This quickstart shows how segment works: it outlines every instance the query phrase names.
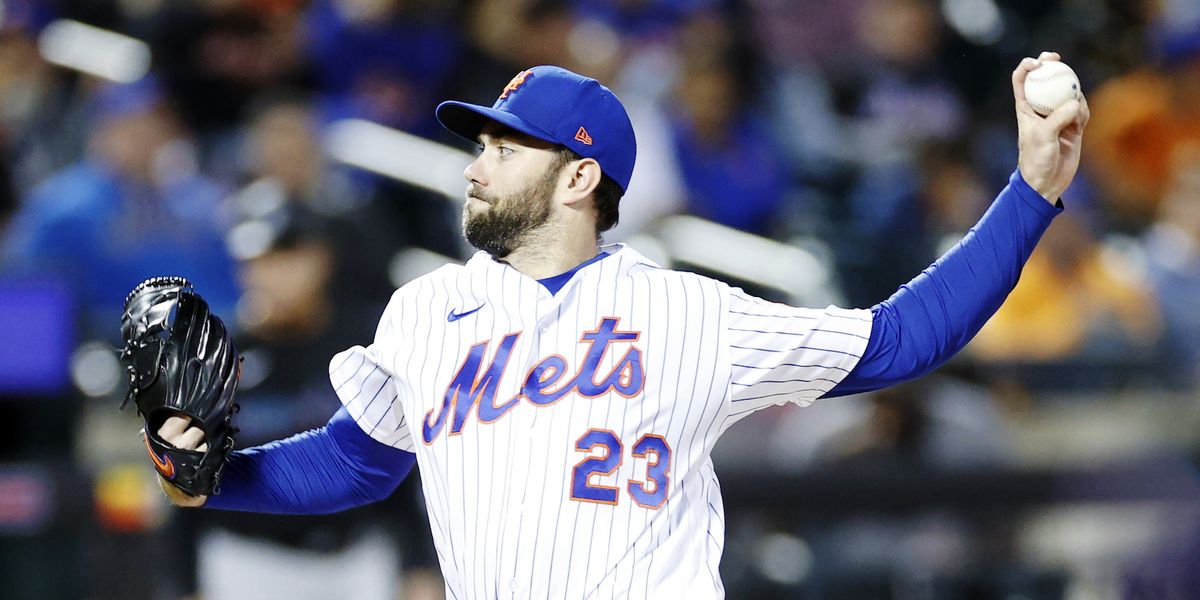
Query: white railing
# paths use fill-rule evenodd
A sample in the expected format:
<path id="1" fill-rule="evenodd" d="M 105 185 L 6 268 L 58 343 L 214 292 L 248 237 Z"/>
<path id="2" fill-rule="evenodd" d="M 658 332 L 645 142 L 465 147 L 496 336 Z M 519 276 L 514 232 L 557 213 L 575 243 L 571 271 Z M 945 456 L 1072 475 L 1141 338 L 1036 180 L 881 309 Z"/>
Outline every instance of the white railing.
<path id="1" fill-rule="evenodd" d="M 692 267 L 772 290 L 796 305 L 818 307 L 837 303 L 841 299 L 827 263 L 816 254 L 797 245 L 784 243 L 751 234 L 692 216 L 665 217 L 629 241 L 631 245 L 667 267 Z M 333 123 L 325 133 L 324 150 L 332 160 L 439 193 L 457 204 L 461 203 L 465 187 L 461 172 L 472 158 L 470 154 L 420 137 L 364 120 L 352 119 Z M 433 267 L 456 260 L 424 250 L 400 252 L 392 261 L 391 280 L 399 286 Z"/>

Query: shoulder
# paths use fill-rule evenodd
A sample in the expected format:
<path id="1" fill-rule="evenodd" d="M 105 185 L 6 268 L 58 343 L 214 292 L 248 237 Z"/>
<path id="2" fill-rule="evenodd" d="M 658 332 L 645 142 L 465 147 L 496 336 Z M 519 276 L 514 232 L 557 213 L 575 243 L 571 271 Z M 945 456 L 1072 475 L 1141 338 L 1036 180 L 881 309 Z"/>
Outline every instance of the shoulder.
<path id="1" fill-rule="evenodd" d="M 461 265 L 447 264 L 430 272 L 413 279 L 394 291 L 380 319 L 376 334 L 376 342 L 394 332 L 411 330 L 416 324 L 429 322 L 427 318 L 421 315 L 427 315 L 431 306 L 436 304 L 438 296 L 444 294 L 450 284 L 464 269 Z"/>
<path id="2" fill-rule="evenodd" d="M 639 265 L 628 270 L 628 276 L 636 283 L 647 284 L 657 286 L 669 286 L 685 288 L 693 290 L 700 289 L 706 292 L 715 292 L 724 295 L 729 294 L 730 286 L 722 281 L 703 275 L 691 272 L 660 267 Z"/>
<path id="3" fill-rule="evenodd" d="M 617 264 L 620 275 L 626 276 L 638 281 L 661 283 L 683 283 L 708 287 L 721 287 L 728 289 L 728 285 L 718 280 L 692 272 L 663 267 L 657 262 L 639 252 L 630 246 L 623 244 L 615 244 L 604 248 L 611 252 L 612 256 L 605 260 L 612 260 Z"/>
<path id="4" fill-rule="evenodd" d="M 689 309 L 678 313 L 683 316 L 694 317 L 698 315 L 724 311 L 729 305 L 730 286 L 722 281 L 703 275 L 691 272 L 659 267 L 638 267 L 629 270 L 626 277 L 634 295 L 649 302 L 650 307 L 674 312 L 685 305 Z"/>
<path id="5" fill-rule="evenodd" d="M 427 299 L 457 281 L 465 275 L 466 268 L 462 265 L 453 263 L 448 263 L 409 281 L 393 292 L 388 307 L 389 312 L 402 301 L 410 301 L 414 299 Z"/>

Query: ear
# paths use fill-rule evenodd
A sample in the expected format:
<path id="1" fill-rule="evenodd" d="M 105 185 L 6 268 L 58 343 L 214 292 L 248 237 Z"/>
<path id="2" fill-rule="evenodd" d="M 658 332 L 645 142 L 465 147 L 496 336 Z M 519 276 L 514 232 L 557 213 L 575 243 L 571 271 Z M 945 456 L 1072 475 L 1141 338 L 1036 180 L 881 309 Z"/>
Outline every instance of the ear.
<path id="1" fill-rule="evenodd" d="M 573 205 L 590 197 L 601 181 L 602 173 L 599 165 L 594 159 L 585 158 L 565 167 L 566 174 L 569 178 L 567 182 L 567 197 L 565 203 L 569 205 Z"/>

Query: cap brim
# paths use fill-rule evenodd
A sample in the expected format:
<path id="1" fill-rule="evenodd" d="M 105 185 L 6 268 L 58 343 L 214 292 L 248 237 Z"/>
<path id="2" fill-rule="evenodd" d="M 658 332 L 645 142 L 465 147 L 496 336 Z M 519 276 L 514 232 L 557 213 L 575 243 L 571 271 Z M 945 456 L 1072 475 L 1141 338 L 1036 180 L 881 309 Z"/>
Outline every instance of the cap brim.
<path id="1" fill-rule="evenodd" d="M 473 143 L 478 143 L 478 137 L 484 126 L 490 121 L 494 121 L 520 132 L 551 143 L 559 143 L 548 133 L 511 113 L 488 107 L 455 101 L 448 101 L 440 103 L 435 112 L 437 118 L 444 127 L 453 133 Z"/>

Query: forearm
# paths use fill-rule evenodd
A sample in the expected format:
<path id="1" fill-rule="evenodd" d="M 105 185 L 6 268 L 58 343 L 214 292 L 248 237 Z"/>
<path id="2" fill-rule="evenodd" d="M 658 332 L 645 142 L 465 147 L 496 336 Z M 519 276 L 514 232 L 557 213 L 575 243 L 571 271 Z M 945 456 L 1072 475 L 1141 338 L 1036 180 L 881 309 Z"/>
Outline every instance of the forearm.
<path id="1" fill-rule="evenodd" d="M 825 396 L 830 397 L 870 391 L 924 375 L 941 365 L 966 345 L 1000 306 L 1017 283 L 1022 267 L 1061 206 L 1052 206 L 1014 172 L 1008 185 L 981 219 L 958 244 L 887 300 L 872 308 L 873 320 L 872 330 L 865 354 L 852 372 Z"/>
<path id="2" fill-rule="evenodd" d="M 221 477 L 220 494 L 210 496 L 204 506 L 208 508 L 282 514 L 319 514 L 335 512 L 374 502 L 388 496 L 409 473 L 416 459 L 413 454 L 387 446 L 369 437 L 342 408 L 324 426 L 278 441 L 232 453 Z"/>

